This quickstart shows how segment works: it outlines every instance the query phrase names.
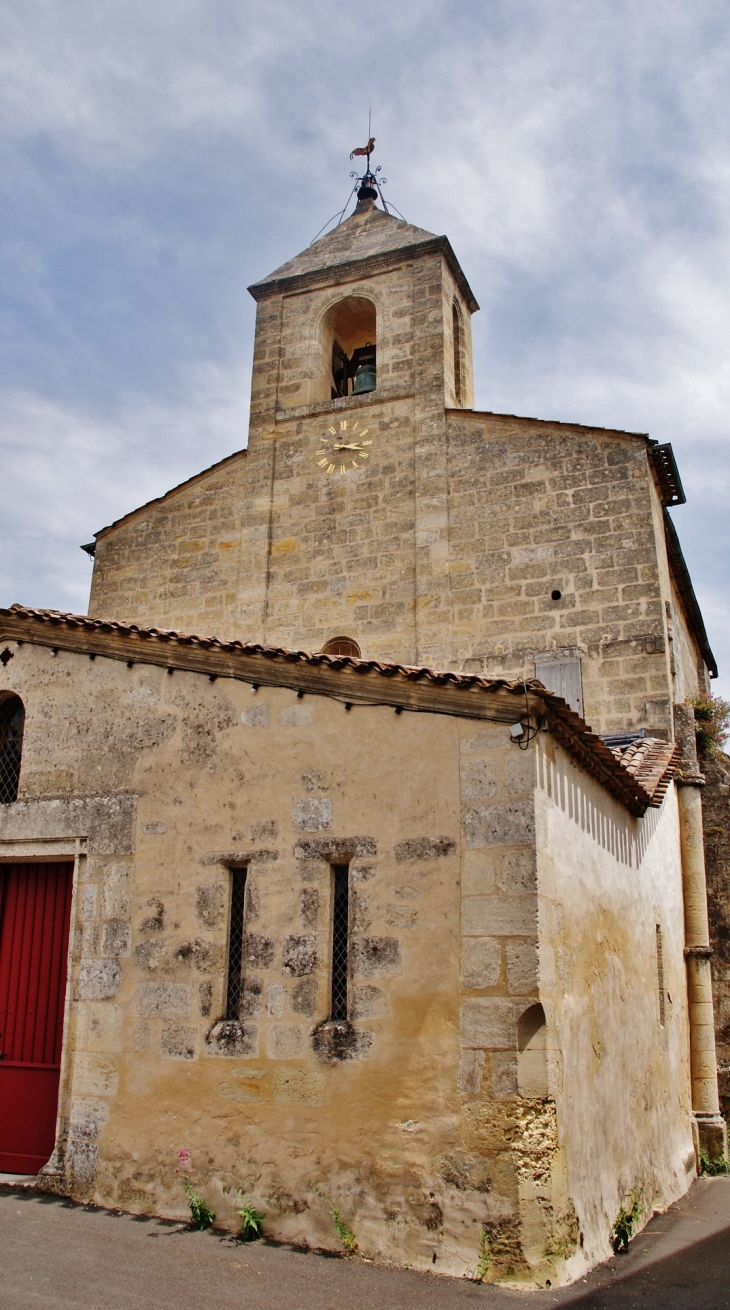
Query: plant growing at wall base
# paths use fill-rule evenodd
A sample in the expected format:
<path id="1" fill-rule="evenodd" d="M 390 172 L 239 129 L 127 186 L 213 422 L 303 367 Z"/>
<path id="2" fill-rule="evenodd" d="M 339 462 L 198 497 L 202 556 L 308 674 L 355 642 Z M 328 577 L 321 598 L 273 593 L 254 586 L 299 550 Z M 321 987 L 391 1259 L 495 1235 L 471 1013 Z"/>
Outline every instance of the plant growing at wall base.
<path id="1" fill-rule="evenodd" d="M 263 1215 L 256 1209 L 252 1203 L 247 1201 L 240 1187 L 236 1192 L 238 1204 L 236 1211 L 241 1220 L 239 1234 L 243 1241 L 254 1241 L 263 1237 Z"/>
<path id="2" fill-rule="evenodd" d="M 475 1275 L 475 1281 L 480 1283 L 485 1281 L 489 1272 L 490 1260 L 490 1253 L 488 1233 L 486 1228 L 482 1227 L 480 1235 L 478 1255 L 478 1260 Z"/>
<path id="3" fill-rule="evenodd" d="M 354 1234 L 343 1218 L 340 1210 L 318 1187 L 314 1186 L 314 1191 L 324 1200 L 331 1217 L 338 1236 L 343 1245 L 347 1257 L 355 1254 L 358 1248 L 358 1243 Z"/>
<path id="4" fill-rule="evenodd" d="M 611 1236 L 614 1253 L 624 1253 L 628 1251 L 630 1240 L 633 1234 L 634 1227 L 641 1214 L 641 1201 L 639 1193 L 632 1193 L 632 1203 L 630 1208 L 620 1207 L 611 1231 Z"/>
<path id="5" fill-rule="evenodd" d="M 700 751 L 711 752 L 722 747 L 730 734 L 730 704 L 718 696 L 708 695 L 690 697 L 688 703 L 693 707 L 694 713 L 697 744 Z"/>
<path id="6" fill-rule="evenodd" d="M 201 1231 L 211 1227 L 215 1220 L 215 1212 L 210 1208 L 197 1191 L 194 1186 L 191 1175 L 194 1171 L 191 1162 L 190 1152 L 183 1148 L 178 1152 L 179 1166 L 175 1172 L 182 1175 L 182 1180 L 185 1190 L 190 1211 L 192 1225 Z"/>
<path id="7" fill-rule="evenodd" d="M 705 1150 L 700 1150 L 700 1172 L 709 1176 L 713 1176 L 726 1175 L 730 1173 L 730 1164 L 720 1156 L 710 1158 Z"/>

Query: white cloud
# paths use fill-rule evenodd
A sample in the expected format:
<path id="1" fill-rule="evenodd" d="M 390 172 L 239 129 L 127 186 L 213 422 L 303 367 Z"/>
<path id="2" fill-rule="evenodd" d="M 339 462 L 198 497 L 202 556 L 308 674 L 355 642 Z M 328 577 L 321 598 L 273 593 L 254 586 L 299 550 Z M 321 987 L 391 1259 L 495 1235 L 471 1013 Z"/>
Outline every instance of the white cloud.
<path id="1" fill-rule="evenodd" d="M 7 213 L 0 262 L 7 297 L 0 320 L 8 360 L 3 418 L 13 534 L 3 564 L 12 595 L 61 605 L 87 585 L 73 550 L 89 530 L 242 444 L 239 425 L 247 394 L 253 311 L 244 287 L 303 247 L 348 193 L 349 150 L 364 137 L 369 103 L 389 195 L 410 221 L 449 235 L 484 310 L 474 322 L 480 406 L 643 431 L 674 442 L 690 503 L 675 515 L 721 666 L 730 670 L 724 523 L 730 467 L 727 438 L 730 319 L 730 130 L 725 105 L 730 69 L 730 13 L 713 0 L 568 0 L 557 6 L 534 0 L 410 0 L 399 6 L 376 0 L 364 11 L 328 1 L 254 0 L 65 0 L 11 0 L 0 18 L 0 114 Z"/>

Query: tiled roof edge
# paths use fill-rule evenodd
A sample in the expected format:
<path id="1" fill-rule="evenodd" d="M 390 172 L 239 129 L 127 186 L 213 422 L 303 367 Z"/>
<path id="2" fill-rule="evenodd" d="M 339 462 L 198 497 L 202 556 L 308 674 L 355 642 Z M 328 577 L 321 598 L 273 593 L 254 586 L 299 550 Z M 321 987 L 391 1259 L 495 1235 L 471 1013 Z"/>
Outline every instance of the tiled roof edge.
<path id="1" fill-rule="evenodd" d="M 389 692 L 367 698 L 364 680 L 361 692 L 354 683 L 340 689 L 339 698 L 361 704 L 383 703 L 418 710 L 418 694 L 427 688 L 440 703 L 422 707 L 436 712 L 485 718 L 474 705 L 443 702 L 443 691 L 470 694 L 506 692 L 520 698 L 513 715 L 517 721 L 523 714 L 530 696 L 539 698 L 546 712 L 548 728 L 572 757 L 635 815 L 641 816 L 654 801 L 647 789 L 621 765 L 614 754 L 562 698 L 547 691 L 538 680 L 487 679 L 476 675 L 302 651 L 143 627 L 118 621 L 14 605 L 0 608 L 1 631 L 7 638 L 61 648 L 64 629 L 69 635 L 66 648 L 73 651 L 93 644 L 94 653 L 117 659 L 128 659 L 217 676 L 237 676 L 266 685 L 296 685 L 292 665 L 314 672 L 372 674 L 389 682 Z M 261 674 L 235 670 L 229 658 L 254 657 L 261 660 Z M 306 688 L 315 694 L 334 695 L 335 691 L 320 683 Z M 272 678 L 271 666 L 281 662 L 289 666 L 282 677 Z M 69 639 L 70 635 L 82 633 L 93 640 L 82 644 Z M 115 650 L 110 643 L 120 637 L 125 645 Z M 191 653 L 202 667 L 190 664 Z"/>

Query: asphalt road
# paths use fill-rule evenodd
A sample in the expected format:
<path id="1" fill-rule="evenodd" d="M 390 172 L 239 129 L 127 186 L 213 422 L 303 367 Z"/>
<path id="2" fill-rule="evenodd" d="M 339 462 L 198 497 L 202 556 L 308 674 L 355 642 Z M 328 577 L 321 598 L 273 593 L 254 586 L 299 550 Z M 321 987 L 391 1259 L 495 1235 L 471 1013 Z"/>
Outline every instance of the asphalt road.
<path id="1" fill-rule="evenodd" d="M 7 1310 L 181 1310 L 210 1306 L 216 1310 L 379 1310 L 445 1310 L 481 1306 L 485 1308 L 570 1306 L 575 1310 L 624 1310 L 653 1307 L 663 1310 L 730 1310 L 730 1178 L 700 1179 L 690 1194 L 664 1215 L 657 1216 L 635 1240 L 626 1256 L 616 1257 L 570 1288 L 524 1293 L 320 1255 L 262 1243 L 243 1245 L 229 1235 L 193 1232 L 179 1225 L 77 1205 L 70 1201 L 0 1184 L 0 1308 Z"/>

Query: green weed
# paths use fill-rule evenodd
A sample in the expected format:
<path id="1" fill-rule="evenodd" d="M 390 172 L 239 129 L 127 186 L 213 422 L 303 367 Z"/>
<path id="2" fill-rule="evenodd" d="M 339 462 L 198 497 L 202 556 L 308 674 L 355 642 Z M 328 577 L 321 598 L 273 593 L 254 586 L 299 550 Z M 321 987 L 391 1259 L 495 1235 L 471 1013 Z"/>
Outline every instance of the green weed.
<path id="1" fill-rule="evenodd" d="M 478 1258 L 477 1266 L 475 1274 L 475 1281 L 483 1283 L 486 1279 L 489 1271 L 490 1259 L 490 1252 L 488 1236 L 486 1228 L 482 1227 L 480 1235 Z"/>
<path id="2" fill-rule="evenodd" d="M 721 1157 L 710 1158 L 704 1150 L 700 1150 L 700 1172 L 709 1176 L 714 1176 L 727 1175 L 730 1171 L 730 1164 Z"/>
<path id="3" fill-rule="evenodd" d="M 639 1193 L 632 1193 L 632 1203 L 630 1209 L 621 1206 L 611 1231 L 613 1249 L 616 1254 L 628 1251 L 629 1242 L 633 1234 L 634 1227 L 641 1214 L 641 1199 Z"/>
<path id="4" fill-rule="evenodd" d="M 175 1172 L 182 1174 L 183 1185 L 185 1189 L 193 1226 L 201 1231 L 208 1229 L 215 1221 L 215 1213 L 207 1204 L 195 1189 L 191 1177 L 193 1170 L 190 1160 L 190 1153 L 184 1148 L 178 1152 L 179 1166 Z"/>
<path id="5" fill-rule="evenodd" d="M 240 1236 L 245 1241 L 254 1241 L 263 1237 L 263 1215 L 255 1208 L 253 1204 L 247 1201 L 241 1189 L 237 1189 L 236 1193 L 238 1204 L 236 1211 L 240 1218 Z"/>
<path id="6" fill-rule="evenodd" d="M 332 1218 L 335 1229 L 339 1238 L 343 1245 L 346 1255 L 350 1256 L 355 1254 L 358 1248 L 358 1244 L 355 1235 L 343 1218 L 340 1209 L 315 1185 L 314 1190 L 323 1199 Z"/>
<path id="7" fill-rule="evenodd" d="M 730 704 L 718 696 L 702 695 L 690 697 L 688 702 L 694 709 L 695 727 L 698 748 L 702 751 L 711 752 L 722 747 L 730 734 Z"/>

